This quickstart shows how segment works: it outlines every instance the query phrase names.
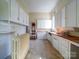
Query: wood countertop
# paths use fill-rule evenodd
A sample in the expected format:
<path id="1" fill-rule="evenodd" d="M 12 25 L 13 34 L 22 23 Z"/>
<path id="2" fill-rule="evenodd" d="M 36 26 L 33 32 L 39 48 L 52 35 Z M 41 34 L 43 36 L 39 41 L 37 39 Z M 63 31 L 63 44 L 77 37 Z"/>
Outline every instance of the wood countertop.
<path id="1" fill-rule="evenodd" d="M 49 32 L 49 34 L 55 35 L 63 38 L 69 40 L 69 42 L 79 47 L 79 37 L 72 36 L 68 35 L 58 34 L 55 32 Z"/>

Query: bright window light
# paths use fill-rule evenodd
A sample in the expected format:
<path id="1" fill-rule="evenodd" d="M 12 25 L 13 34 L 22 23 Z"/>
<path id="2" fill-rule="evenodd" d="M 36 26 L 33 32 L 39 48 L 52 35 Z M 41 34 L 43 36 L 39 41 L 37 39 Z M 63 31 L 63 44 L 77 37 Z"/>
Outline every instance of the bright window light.
<path id="1" fill-rule="evenodd" d="M 51 29 L 51 20 L 37 20 L 37 26 L 38 30 L 39 28 L 44 29 Z"/>
<path id="2" fill-rule="evenodd" d="M 52 19 L 51 23 L 52 21 L 52 30 L 56 29 L 55 28 L 55 16 L 53 16 Z"/>

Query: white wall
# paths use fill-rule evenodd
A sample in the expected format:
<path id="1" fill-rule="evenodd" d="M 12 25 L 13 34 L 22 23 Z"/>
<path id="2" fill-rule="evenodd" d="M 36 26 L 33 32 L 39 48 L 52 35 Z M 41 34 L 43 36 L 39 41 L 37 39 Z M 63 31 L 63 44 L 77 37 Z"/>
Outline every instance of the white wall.
<path id="1" fill-rule="evenodd" d="M 30 22 L 35 22 L 39 19 L 46 19 L 50 20 L 50 13 L 44 13 L 37 12 L 33 13 L 29 13 L 29 16 Z"/>

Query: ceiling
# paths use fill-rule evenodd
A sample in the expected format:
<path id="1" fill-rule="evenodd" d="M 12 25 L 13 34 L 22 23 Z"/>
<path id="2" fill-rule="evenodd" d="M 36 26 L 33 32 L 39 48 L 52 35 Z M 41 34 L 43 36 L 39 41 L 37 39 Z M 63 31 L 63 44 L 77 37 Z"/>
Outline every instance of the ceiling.
<path id="1" fill-rule="evenodd" d="M 31 12 L 50 12 L 55 6 L 58 0 L 24 0 L 24 4 L 28 7 L 30 13 Z"/>

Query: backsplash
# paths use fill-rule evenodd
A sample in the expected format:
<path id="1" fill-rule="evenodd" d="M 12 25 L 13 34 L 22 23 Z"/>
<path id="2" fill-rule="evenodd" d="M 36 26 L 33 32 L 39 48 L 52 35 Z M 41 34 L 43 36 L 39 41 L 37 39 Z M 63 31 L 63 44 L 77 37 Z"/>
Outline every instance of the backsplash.
<path id="1" fill-rule="evenodd" d="M 79 32 L 79 27 L 74 27 L 74 31 Z"/>
<path id="2" fill-rule="evenodd" d="M 57 27 L 55 30 L 55 32 L 59 33 L 63 33 L 71 31 L 74 31 L 74 28 L 72 27 Z"/>

